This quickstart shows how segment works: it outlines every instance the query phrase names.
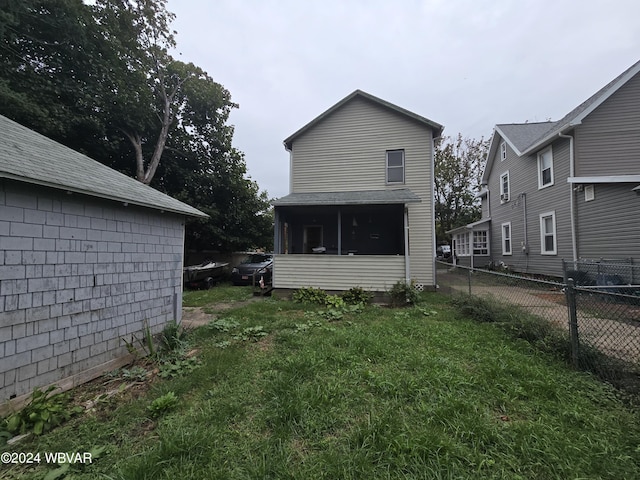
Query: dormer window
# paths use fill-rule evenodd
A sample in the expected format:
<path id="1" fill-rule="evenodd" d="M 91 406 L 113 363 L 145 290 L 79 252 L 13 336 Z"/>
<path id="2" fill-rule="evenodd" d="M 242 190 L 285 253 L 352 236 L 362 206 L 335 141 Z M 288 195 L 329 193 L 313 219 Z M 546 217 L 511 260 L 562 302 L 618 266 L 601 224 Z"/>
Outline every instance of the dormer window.
<path id="1" fill-rule="evenodd" d="M 404 183 L 405 166 L 404 165 L 404 150 L 390 150 L 386 152 L 386 184 L 399 183 Z"/>

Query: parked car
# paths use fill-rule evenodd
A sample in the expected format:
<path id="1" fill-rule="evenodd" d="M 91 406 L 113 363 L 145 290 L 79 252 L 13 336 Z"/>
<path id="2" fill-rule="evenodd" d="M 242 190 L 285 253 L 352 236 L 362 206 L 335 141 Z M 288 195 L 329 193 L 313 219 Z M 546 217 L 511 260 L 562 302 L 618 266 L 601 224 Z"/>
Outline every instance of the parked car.
<path id="1" fill-rule="evenodd" d="M 437 247 L 436 252 L 436 256 L 438 260 L 445 260 L 450 258 L 451 256 L 451 249 L 450 245 L 441 245 Z"/>
<path id="2" fill-rule="evenodd" d="M 270 284 L 272 280 L 273 258 L 273 254 L 255 253 L 247 256 L 242 262 L 232 269 L 231 278 L 234 285 L 255 285 L 259 285 L 262 279 L 263 285 Z"/>

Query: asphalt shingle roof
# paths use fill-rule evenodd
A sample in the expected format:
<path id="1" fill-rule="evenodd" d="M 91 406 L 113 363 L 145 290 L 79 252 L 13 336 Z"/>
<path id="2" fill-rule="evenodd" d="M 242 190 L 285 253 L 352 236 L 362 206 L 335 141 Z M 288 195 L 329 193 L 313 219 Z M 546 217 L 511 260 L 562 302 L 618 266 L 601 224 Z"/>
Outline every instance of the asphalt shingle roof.
<path id="1" fill-rule="evenodd" d="M 140 206 L 197 217 L 208 216 L 197 209 L 139 182 L 132 178 L 114 170 L 80 153 L 0 115 L 0 176 L 25 182 Z"/>
<path id="2" fill-rule="evenodd" d="M 556 122 L 543 122 L 541 123 L 507 124 L 501 124 L 496 126 L 496 129 L 500 131 L 518 152 L 523 152 L 545 133 L 549 131 L 552 127 L 556 125 Z"/>
<path id="3" fill-rule="evenodd" d="M 409 189 L 402 189 L 379 190 L 334 192 L 293 193 L 272 202 L 273 206 L 294 206 L 343 205 L 375 205 L 417 203 L 421 202 L 421 199 Z"/>

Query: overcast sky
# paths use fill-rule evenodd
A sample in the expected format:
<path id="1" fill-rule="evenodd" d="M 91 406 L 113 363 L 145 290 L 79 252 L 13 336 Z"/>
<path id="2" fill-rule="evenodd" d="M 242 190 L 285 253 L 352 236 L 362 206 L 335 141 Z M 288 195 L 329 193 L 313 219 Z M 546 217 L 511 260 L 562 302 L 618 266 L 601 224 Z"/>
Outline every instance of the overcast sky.
<path id="1" fill-rule="evenodd" d="M 640 0 L 168 0 L 168 10 L 176 14 L 177 57 L 200 67 L 230 91 L 239 108 L 232 113 L 230 123 L 235 126 L 234 146 L 244 153 L 250 177 L 273 198 L 289 194 L 289 156 L 282 143 L 284 139 L 357 88 L 444 125 L 444 135 L 476 138 L 489 137 L 495 124 L 559 119 L 640 58 Z"/>

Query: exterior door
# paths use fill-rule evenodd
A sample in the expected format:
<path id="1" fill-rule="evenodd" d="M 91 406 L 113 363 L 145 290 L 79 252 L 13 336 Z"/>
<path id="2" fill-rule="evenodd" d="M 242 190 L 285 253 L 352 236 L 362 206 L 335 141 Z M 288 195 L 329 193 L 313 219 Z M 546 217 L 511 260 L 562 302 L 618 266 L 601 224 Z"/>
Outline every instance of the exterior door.
<path id="1" fill-rule="evenodd" d="M 322 226 L 318 225 L 311 225 L 307 226 L 304 226 L 303 239 L 303 252 L 309 254 L 307 253 L 312 253 L 312 249 L 318 247 L 322 246 L 323 240 L 323 233 Z"/>

